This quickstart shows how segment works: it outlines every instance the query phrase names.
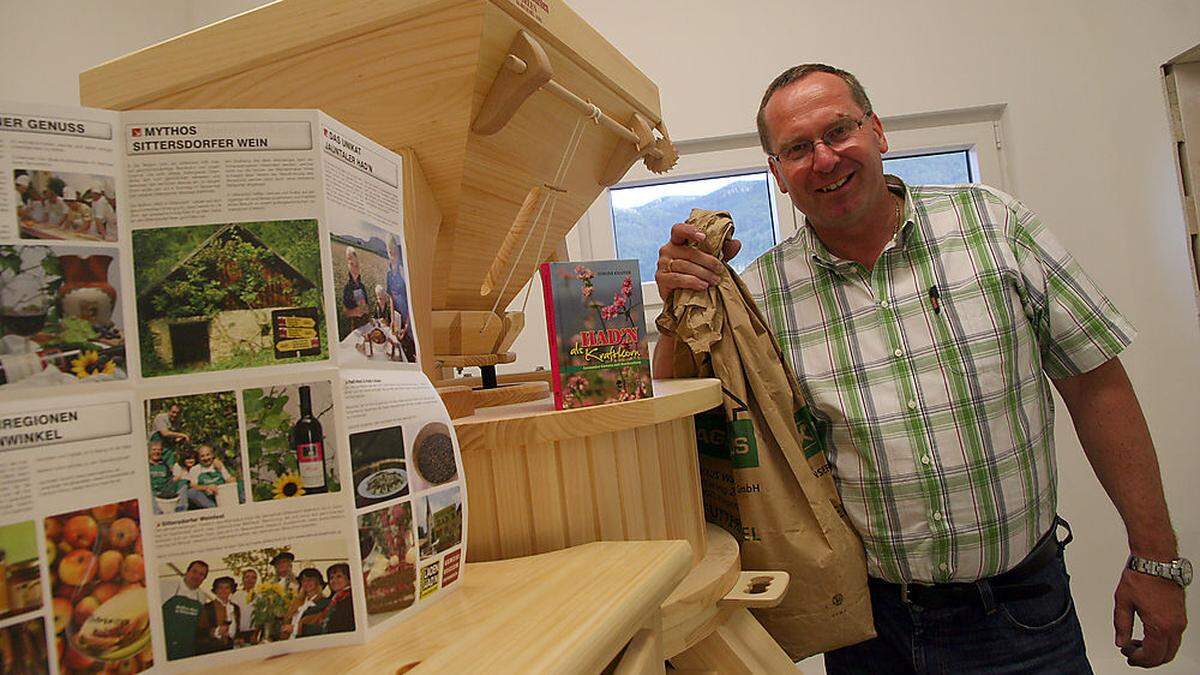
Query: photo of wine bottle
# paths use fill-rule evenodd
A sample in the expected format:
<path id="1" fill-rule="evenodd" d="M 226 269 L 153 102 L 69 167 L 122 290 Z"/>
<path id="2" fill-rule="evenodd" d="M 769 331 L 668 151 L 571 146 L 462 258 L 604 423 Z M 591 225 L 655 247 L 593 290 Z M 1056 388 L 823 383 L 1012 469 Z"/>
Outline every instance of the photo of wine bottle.
<path id="1" fill-rule="evenodd" d="M 328 492 L 326 480 L 324 435 L 320 422 L 314 416 L 312 410 L 311 391 L 309 386 L 298 387 L 301 415 L 292 428 L 291 443 L 296 455 L 299 472 L 305 494 L 319 494 Z"/>

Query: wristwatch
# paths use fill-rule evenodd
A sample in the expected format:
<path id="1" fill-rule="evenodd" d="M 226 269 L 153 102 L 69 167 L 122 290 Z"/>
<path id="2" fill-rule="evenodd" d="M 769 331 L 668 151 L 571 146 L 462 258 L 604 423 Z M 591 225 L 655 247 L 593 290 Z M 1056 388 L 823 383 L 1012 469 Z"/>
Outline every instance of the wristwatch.
<path id="1" fill-rule="evenodd" d="M 1183 587 L 1187 587 L 1191 583 L 1193 575 L 1192 563 L 1187 558 L 1177 558 L 1167 562 L 1161 562 L 1130 555 L 1126 566 L 1134 571 L 1171 580 Z"/>

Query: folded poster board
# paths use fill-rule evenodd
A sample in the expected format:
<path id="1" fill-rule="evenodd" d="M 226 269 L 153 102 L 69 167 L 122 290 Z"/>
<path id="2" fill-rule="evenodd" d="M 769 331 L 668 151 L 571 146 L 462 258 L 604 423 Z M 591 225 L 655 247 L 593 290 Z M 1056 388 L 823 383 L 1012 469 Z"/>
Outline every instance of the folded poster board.
<path id="1" fill-rule="evenodd" d="M 466 496 L 457 441 L 441 400 L 419 367 L 405 264 L 402 158 L 316 110 L 110 111 L 0 103 L 0 424 L 0 474 L 7 478 L 0 510 L 0 629 L 34 672 L 179 670 L 362 641 L 455 588 L 465 562 Z"/>

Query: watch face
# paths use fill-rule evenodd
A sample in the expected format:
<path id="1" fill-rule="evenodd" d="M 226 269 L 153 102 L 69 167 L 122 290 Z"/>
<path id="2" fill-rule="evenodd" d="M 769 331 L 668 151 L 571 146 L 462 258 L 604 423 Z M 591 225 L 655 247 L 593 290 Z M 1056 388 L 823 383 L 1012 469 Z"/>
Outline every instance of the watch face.
<path id="1" fill-rule="evenodd" d="M 1193 575 L 1193 570 L 1191 562 L 1185 558 L 1180 558 L 1180 568 L 1182 585 L 1186 586 L 1191 583 Z"/>

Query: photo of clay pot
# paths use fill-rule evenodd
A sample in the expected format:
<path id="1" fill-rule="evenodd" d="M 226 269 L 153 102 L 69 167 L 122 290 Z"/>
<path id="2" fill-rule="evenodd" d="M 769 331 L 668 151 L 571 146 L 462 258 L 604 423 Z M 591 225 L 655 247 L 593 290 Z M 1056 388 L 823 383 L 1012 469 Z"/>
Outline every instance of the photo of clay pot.
<path id="1" fill-rule="evenodd" d="M 13 186 L 21 239 L 74 240 L 116 242 L 118 236 L 117 198 L 113 176 L 34 170 L 16 169 L 13 173 Z"/>
<path id="2" fill-rule="evenodd" d="M 275 365 L 325 359 L 329 356 L 321 287 L 321 263 L 316 220 L 289 220 L 143 229 L 132 232 L 142 374 L 152 376 Z"/>
<path id="3" fill-rule="evenodd" d="M 123 312 L 120 291 L 120 257 L 117 249 L 85 246 L 35 245 L 0 245 L 0 388 L 48 386 L 121 380 L 127 378 L 125 337 L 121 328 Z"/>
<path id="4" fill-rule="evenodd" d="M 128 500 L 59 514 L 44 519 L 46 553 L 52 576 L 51 595 L 60 673 L 90 673 L 105 670 L 127 673 L 141 672 L 153 664 L 139 509 L 137 500 Z"/>
<path id="5" fill-rule="evenodd" d="M 457 480 L 459 476 L 453 433 L 447 425 L 440 422 L 429 422 L 420 427 L 414 437 L 410 451 L 411 459 L 413 492 L 415 493 Z"/>

